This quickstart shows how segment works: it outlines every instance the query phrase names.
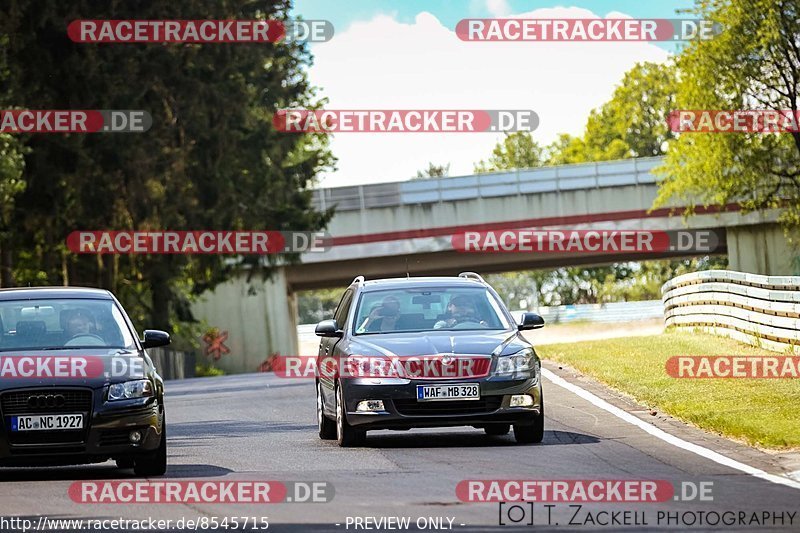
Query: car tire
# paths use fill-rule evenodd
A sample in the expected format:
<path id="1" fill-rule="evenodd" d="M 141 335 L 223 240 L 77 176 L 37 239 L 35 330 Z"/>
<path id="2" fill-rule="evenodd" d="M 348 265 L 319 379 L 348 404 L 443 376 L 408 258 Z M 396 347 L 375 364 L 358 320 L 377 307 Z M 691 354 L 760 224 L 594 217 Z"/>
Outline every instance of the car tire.
<path id="1" fill-rule="evenodd" d="M 541 411 L 539 415 L 535 416 L 532 423 L 522 424 L 513 424 L 514 435 L 517 443 L 524 444 L 538 443 L 542 442 L 544 435 L 544 402 L 542 397 L 541 402 Z"/>
<path id="2" fill-rule="evenodd" d="M 166 424 L 164 420 L 162 426 L 161 441 L 157 450 L 140 456 L 134 459 L 134 473 L 139 476 L 150 477 L 162 476 L 166 473 L 167 465 L 167 449 Z"/>
<path id="3" fill-rule="evenodd" d="M 510 424 L 495 424 L 493 425 L 487 426 L 483 429 L 487 435 L 494 436 L 500 436 L 507 435 L 510 431 Z"/>
<path id="4" fill-rule="evenodd" d="M 324 401 L 321 388 L 322 386 L 320 382 L 317 382 L 316 400 L 317 404 L 317 411 L 318 431 L 320 439 L 325 440 L 332 440 L 337 438 L 337 431 L 336 422 L 327 417 L 324 412 Z"/>
<path id="5" fill-rule="evenodd" d="M 116 459 L 116 464 L 117 468 L 122 469 L 130 469 L 134 468 L 134 457 L 125 457 Z"/>
<path id="6" fill-rule="evenodd" d="M 336 386 L 336 425 L 337 441 L 340 447 L 352 447 L 361 445 L 365 442 L 366 435 L 365 431 L 354 428 L 346 421 L 345 406 L 343 399 L 342 386 Z"/>

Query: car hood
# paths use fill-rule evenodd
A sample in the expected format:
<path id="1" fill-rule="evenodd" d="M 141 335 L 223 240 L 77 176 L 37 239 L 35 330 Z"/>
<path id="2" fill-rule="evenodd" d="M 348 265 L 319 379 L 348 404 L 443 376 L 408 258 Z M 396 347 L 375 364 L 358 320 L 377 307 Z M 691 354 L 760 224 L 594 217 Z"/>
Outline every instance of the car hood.
<path id="1" fill-rule="evenodd" d="M 104 348 L 87 349 L 47 350 L 32 350 L 0 352 L 0 390 L 18 388 L 60 386 L 79 386 L 95 388 L 101 388 L 106 385 L 144 377 L 148 373 L 147 362 L 135 351 Z"/>
<path id="2" fill-rule="evenodd" d="M 359 336 L 352 341 L 348 351 L 350 355 L 382 356 L 427 356 L 441 354 L 461 354 L 506 355 L 531 346 L 515 331 L 506 331 L 493 332 L 479 331 L 444 331 L 412 333 L 384 333 Z"/>

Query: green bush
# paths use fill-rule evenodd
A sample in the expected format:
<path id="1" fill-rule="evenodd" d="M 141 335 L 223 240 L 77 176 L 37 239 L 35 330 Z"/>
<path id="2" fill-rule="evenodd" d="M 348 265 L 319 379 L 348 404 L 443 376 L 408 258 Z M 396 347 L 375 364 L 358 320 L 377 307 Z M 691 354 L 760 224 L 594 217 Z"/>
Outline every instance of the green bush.
<path id="1" fill-rule="evenodd" d="M 195 368 L 195 377 L 206 377 L 221 376 L 225 375 L 225 371 L 219 368 L 209 365 L 197 364 Z"/>

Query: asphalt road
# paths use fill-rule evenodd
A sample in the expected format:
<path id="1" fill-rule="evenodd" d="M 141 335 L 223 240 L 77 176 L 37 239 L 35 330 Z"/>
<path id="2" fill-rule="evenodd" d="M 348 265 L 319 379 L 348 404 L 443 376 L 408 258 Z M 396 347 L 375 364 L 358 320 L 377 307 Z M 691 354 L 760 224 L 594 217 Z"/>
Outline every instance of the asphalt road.
<path id="1" fill-rule="evenodd" d="M 167 382 L 167 410 L 169 434 L 169 479 L 325 481 L 334 485 L 335 495 L 330 503 L 224 504 L 74 504 L 67 491 L 73 480 L 103 480 L 133 478 L 115 469 L 111 463 L 81 467 L 0 470 L 0 516 L 64 518 L 77 517 L 144 519 L 148 518 L 195 519 L 202 517 L 268 517 L 270 530 L 299 529 L 281 524 L 304 524 L 303 530 L 356 531 L 353 517 L 409 517 L 414 531 L 419 518 L 440 517 L 446 526 L 452 519 L 452 530 L 485 530 L 490 526 L 499 527 L 500 509 L 498 503 L 463 503 L 456 496 L 456 483 L 466 479 L 664 479 L 673 483 L 713 481 L 713 501 L 697 502 L 676 501 L 660 504 L 585 504 L 579 509 L 556 503 L 549 518 L 542 504 L 533 505 L 533 522 L 538 531 L 549 524 L 558 530 L 600 528 L 586 521 L 589 516 L 597 522 L 611 521 L 611 516 L 596 513 L 629 510 L 627 526 L 619 524 L 602 527 L 607 530 L 683 529 L 702 512 L 757 512 L 796 513 L 790 526 L 788 514 L 774 529 L 800 529 L 800 490 L 761 480 L 662 441 L 555 384 L 545 381 L 547 416 L 545 441 L 539 445 L 516 445 L 512 436 L 488 437 L 481 430 L 462 428 L 370 433 L 366 448 L 342 449 L 333 442 L 319 440 L 316 433 L 313 382 L 284 380 L 268 373 Z M 750 450 L 643 411 L 592 385 L 562 372 L 565 376 L 677 435 L 768 471 L 779 472 L 781 468 L 775 457 Z M 681 522 L 658 521 L 658 511 L 679 512 Z M 699 527 L 696 521 L 693 529 L 729 530 L 733 526 Z M 762 521 L 743 528 L 749 530 L 762 529 Z"/>

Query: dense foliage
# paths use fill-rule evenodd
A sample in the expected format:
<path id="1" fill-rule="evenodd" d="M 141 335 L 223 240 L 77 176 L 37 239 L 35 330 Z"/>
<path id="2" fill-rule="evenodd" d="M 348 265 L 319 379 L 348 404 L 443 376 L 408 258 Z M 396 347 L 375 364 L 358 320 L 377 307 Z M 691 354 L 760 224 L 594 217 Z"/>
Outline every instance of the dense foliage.
<path id="1" fill-rule="evenodd" d="M 677 64 L 681 74 L 676 97 L 677 109 L 734 109 L 791 110 L 797 117 L 800 76 L 800 4 L 795 0 L 698 0 L 694 12 L 696 17 L 718 23 L 724 31 L 712 40 L 694 41 L 678 56 Z M 786 133 L 721 134 L 707 133 L 682 134 L 670 148 L 663 171 L 665 179 L 657 203 L 661 205 L 674 198 L 709 205 L 723 205 L 733 202 L 739 203 L 745 211 L 773 208 L 781 208 L 781 220 L 790 236 L 800 231 L 800 132 Z"/>
<path id="2" fill-rule="evenodd" d="M 314 107 L 319 105 L 304 73 L 311 60 L 306 44 L 283 41 L 277 44 L 78 44 L 69 40 L 65 28 L 74 19 L 287 19 L 289 0 L 157 1 L 106 2 L 83 0 L 77 2 L 5 0 L 0 5 L 0 51 L 4 106 L 34 109 L 143 109 L 153 116 L 153 127 L 145 133 L 45 134 L 0 137 L 0 244 L 4 285 L 85 285 L 109 288 L 120 297 L 138 324 L 170 330 L 190 319 L 189 302 L 196 295 L 228 278 L 237 267 L 260 264 L 259 257 L 248 257 L 237 263 L 218 255 L 77 256 L 66 249 L 65 236 L 80 229 L 224 229 L 317 230 L 323 228 L 331 214 L 315 212 L 310 206 L 310 187 L 317 172 L 333 163 L 323 138 L 276 132 L 271 123 L 273 112 L 280 107 Z"/>

